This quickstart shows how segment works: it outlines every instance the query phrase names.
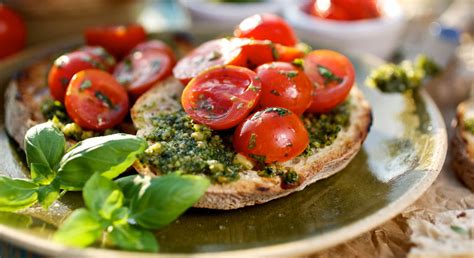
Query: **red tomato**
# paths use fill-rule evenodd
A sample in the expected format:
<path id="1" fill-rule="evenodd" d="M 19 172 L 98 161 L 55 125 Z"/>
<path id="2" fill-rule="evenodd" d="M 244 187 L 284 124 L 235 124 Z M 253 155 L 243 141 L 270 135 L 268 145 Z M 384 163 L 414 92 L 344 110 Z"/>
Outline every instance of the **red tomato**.
<path id="1" fill-rule="evenodd" d="M 185 85 L 193 78 L 197 76 L 200 73 L 214 66 L 233 65 L 243 65 L 245 64 L 241 54 L 243 50 L 231 39 L 222 38 L 222 39 L 211 40 L 199 46 L 179 61 L 174 68 L 173 71 L 174 76 L 178 79 Z"/>
<path id="2" fill-rule="evenodd" d="M 86 29 L 85 34 L 85 38 L 88 45 L 96 45 L 104 47 L 107 51 L 113 55 L 118 58 L 122 57 L 126 55 L 138 44 L 146 40 L 146 33 L 143 26 L 134 24 L 136 25 L 120 26 L 106 26 L 90 27 Z"/>
<path id="3" fill-rule="evenodd" d="M 348 58 L 341 54 L 330 50 L 315 50 L 307 55 L 304 60 L 304 70 L 306 74 L 314 84 L 313 99 L 312 103 L 308 110 L 311 112 L 323 113 L 331 110 L 346 99 L 354 83 L 355 72 L 352 64 Z"/>
<path id="4" fill-rule="evenodd" d="M 26 39 L 26 28 L 21 18 L 13 11 L 4 5 L 0 3 L 0 59 L 20 51 L 24 47 Z"/>
<path id="5" fill-rule="evenodd" d="M 172 62 L 173 67 L 176 63 L 176 58 L 174 52 L 167 44 L 162 41 L 158 40 L 149 40 L 147 41 L 139 44 L 130 52 L 141 51 L 150 50 L 150 49 L 162 51 L 167 54 L 170 58 Z"/>
<path id="6" fill-rule="evenodd" d="M 270 40 L 275 43 L 277 43 L 288 46 L 294 46 L 297 42 L 297 38 L 292 28 L 287 24 L 285 20 L 273 14 L 266 13 L 264 14 L 259 14 L 251 16 L 243 20 L 234 31 L 234 36 L 242 38 L 250 38 L 258 40 Z"/>
<path id="7" fill-rule="evenodd" d="M 262 160 L 266 163 L 281 162 L 287 161 L 299 155 L 305 150 L 309 143 L 309 138 L 308 133 L 303 123 L 299 117 L 287 109 L 281 108 L 268 108 L 264 110 L 257 112 L 250 116 L 242 123 L 238 126 L 234 133 L 233 140 L 233 145 L 236 151 L 252 159 Z"/>
<path id="8" fill-rule="evenodd" d="M 151 49 L 144 51 L 135 51 L 123 59 L 117 66 L 114 72 L 114 76 L 121 84 L 125 86 L 128 92 L 135 98 L 136 98 L 145 92 L 157 82 L 167 77 L 171 74 L 172 62 L 168 54 L 160 50 Z"/>
<path id="9" fill-rule="evenodd" d="M 234 66 L 222 66 L 220 67 L 215 67 L 205 71 L 189 82 L 182 94 L 182 104 L 184 109 L 190 116 L 193 120 L 206 125 L 216 130 L 227 129 L 235 126 L 247 116 L 257 104 L 260 98 L 261 86 L 260 82 L 256 78 L 256 74 L 252 71 L 246 68 Z"/>
<path id="10" fill-rule="evenodd" d="M 106 71 L 107 67 L 98 59 L 92 55 L 87 52 L 81 51 L 75 51 L 63 55 L 56 59 L 53 64 L 49 72 L 48 77 L 48 83 L 51 95 L 57 100 L 63 102 L 66 91 L 70 81 L 74 74 L 80 71 L 87 69 L 98 68 Z"/>
<path id="11" fill-rule="evenodd" d="M 100 63 L 104 65 L 105 66 L 105 70 L 112 72 L 116 64 L 116 62 L 115 58 L 102 47 L 98 46 L 84 46 L 79 49 L 79 51 L 82 51 L 87 53 L 91 55 L 100 61 Z"/>
<path id="12" fill-rule="evenodd" d="M 315 16 L 327 19 L 338 20 L 354 20 L 369 19 L 376 18 L 381 16 L 378 6 L 377 0 L 315 0 L 313 4 L 311 4 L 309 9 L 311 14 Z"/>
<path id="13" fill-rule="evenodd" d="M 257 75 L 261 81 L 262 85 L 262 90 L 260 104 L 263 107 L 281 107 L 290 110 L 297 115 L 301 115 L 311 104 L 313 87 L 311 82 L 303 72 L 292 65 L 284 62 L 274 62 L 259 66 L 256 70 Z"/>
<path id="14" fill-rule="evenodd" d="M 129 104 L 127 93 L 123 87 L 117 82 L 113 76 L 106 72 L 94 69 L 80 71 L 74 75 L 68 87 L 65 99 L 65 106 L 68 114 L 74 122 L 84 129 L 99 131 L 114 127 L 122 121 L 128 112 Z"/>

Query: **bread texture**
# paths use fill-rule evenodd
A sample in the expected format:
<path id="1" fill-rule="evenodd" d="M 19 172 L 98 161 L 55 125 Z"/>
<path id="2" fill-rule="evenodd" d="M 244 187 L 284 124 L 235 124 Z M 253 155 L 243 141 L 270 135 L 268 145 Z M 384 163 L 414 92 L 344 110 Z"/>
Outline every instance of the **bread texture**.
<path id="1" fill-rule="evenodd" d="M 193 207 L 225 210 L 238 208 L 267 202 L 274 199 L 282 197 L 303 189 L 310 184 L 328 177 L 338 172 L 348 165 L 358 152 L 369 131 L 372 121 L 371 110 L 369 105 L 357 87 L 353 87 L 350 94 L 351 98 L 351 113 L 349 126 L 340 132 L 332 144 L 319 150 L 314 154 L 308 157 L 297 157 L 280 165 L 293 168 L 299 177 L 299 183 L 296 187 L 288 189 L 282 186 L 282 181 L 280 177 L 261 177 L 253 170 L 241 171 L 239 180 L 224 184 L 212 184 L 202 198 Z M 131 110 L 131 115 L 139 136 L 147 135 L 153 128 L 150 119 L 161 112 L 172 112 L 181 109 L 179 101 L 183 86 L 178 80 L 171 78 L 157 85 L 139 98 Z M 155 176 L 161 173 L 144 164 L 138 162 L 134 165 L 138 172 L 144 175 Z"/>
<path id="2" fill-rule="evenodd" d="M 463 183 L 473 191 L 474 191 L 474 135 L 465 129 L 465 123 L 466 119 L 474 119 L 474 100 L 469 100 L 458 105 L 456 117 L 456 126 L 452 140 L 452 165 L 456 174 Z"/>

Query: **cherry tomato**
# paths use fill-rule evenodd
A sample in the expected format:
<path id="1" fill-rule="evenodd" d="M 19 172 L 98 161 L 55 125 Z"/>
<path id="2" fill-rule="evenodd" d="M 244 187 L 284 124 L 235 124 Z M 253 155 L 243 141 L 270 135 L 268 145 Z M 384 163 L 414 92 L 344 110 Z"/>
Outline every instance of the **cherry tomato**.
<path id="1" fill-rule="evenodd" d="M 104 47 L 107 51 L 116 57 L 120 58 L 126 55 L 138 44 L 146 40 L 146 33 L 143 27 L 139 25 L 133 24 L 135 25 L 121 26 L 106 26 L 90 27 L 86 29 L 85 34 L 85 38 L 88 45 L 96 46 L 95 45 Z"/>
<path id="2" fill-rule="evenodd" d="M 297 38 L 292 28 L 287 24 L 285 20 L 273 14 L 265 13 L 251 16 L 243 20 L 234 31 L 234 36 L 242 38 L 250 38 L 258 40 L 269 40 L 273 42 L 288 46 L 294 46 L 297 42 Z"/>
<path id="3" fill-rule="evenodd" d="M 301 115 L 311 104 L 313 87 L 311 82 L 303 72 L 292 65 L 284 62 L 274 62 L 259 66 L 256 70 L 257 75 L 261 81 L 262 85 L 262 90 L 260 102 L 260 106 L 264 107 L 281 107 L 290 110 L 297 115 Z"/>
<path id="4" fill-rule="evenodd" d="M 377 0 L 329 0 L 331 1 L 323 0 L 315 0 L 313 4 L 310 5 L 309 10 L 312 15 L 323 18 L 327 19 L 338 20 L 354 20 L 369 19 L 376 18 L 381 16 L 380 12 L 378 8 Z"/>
<path id="5" fill-rule="evenodd" d="M 26 29 L 25 25 L 20 17 L 13 11 L 4 5 L 0 3 L 0 59 L 20 51 L 25 46 L 26 36 Z"/>
<path id="6" fill-rule="evenodd" d="M 251 40 L 243 39 L 239 41 L 235 40 L 236 44 L 242 48 L 241 57 L 238 59 L 240 63 L 244 63 L 244 67 L 245 66 L 252 69 L 262 64 L 277 61 L 290 62 L 297 58 L 303 57 L 305 55 L 302 51 L 292 47 L 288 47 L 278 44 L 274 44 L 273 42 L 266 40 Z"/>
<path id="7" fill-rule="evenodd" d="M 173 67 L 176 63 L 176 57 L 173 50 L 165 43 L 163 41 L 157 40 L 148 40 L 148 41 L 138 44 L 131 52 L 139 51 L 143 51 L 150 50 L 150 49 L 162 51 L 167 54 L 170 58 L 172 62 Z"/>
<path id="8" fill-rule="evenodd" d="M 193 120 L 206 125 L 216 130 L 227 129 L 235 126 L 247 116 L 257 104 L 260 98 L 261 86 L 260 82 L 256 78 L 256 74 L 247 68 L 234 66 L 219 66 L 205 71 L 189 82 L 182 94 L 182 104 L 184 109 L 190 116 Z"/>
<path id="9" fill-rule="evenodd" d="M 179 61 L 174 68 L 173 71 L 174 76 L 186 85 L 189 81 L 200 73 L 213 66 L 234 65 L 245 65 L 242 54 L 242 50 L 238 44 L 232 39 L 221 38 L 221 39 L 212 40 L 202 44 Z"/>
<path id="10" fill-rule="evenodd" d="M 94 69 L 90 69 L 81 71 L 74 75 L 68 87 L 65 99 L 65 106 L 68 114 L 74 122 L 84 129 L 101 131 L 118 125 L 124 118 L 128 112 L 129 102 L 126 90 L 117 82 L 113 76 L 106 72 Z"/>
<path id="11" fill-rule="evenodd" d="M 355 72 L 352 64 L 348 58 L 341 54 L 330 50 L 315 50 L 307 55 L 304 60 L 304 70 L 309 79 L 313 82 L 314 87 L 312 104 L 307 111 L 321 113 L 328 112 L 346 99 L 354 83 Z"/>
<path id="12" fill-rule="evenodd" d="M 309 138 L 308 133 L 303 123 L 299 117 L 287 109 L 281 108 L 267 108 L 267 109 L 257 112 L 250 116 L 242 123 L 236 129 L 233 136 L 233 145 L 236 151 L 252 159 L 262 160 L 266 163 L 281 162 L 287 161 L 299 155 L 305 150 L 309 143 Z"/>
<path id="13" fill-rule="evenodd" d="M 109 72 L 112 72 L 116 64 L 116 62 L 115 58 L 102 47 L 98 46 L 84 46 L 79 49 L 79 51 L 82 51 L 87 53 L 91 55 L 100 61 L 100 63 L 104 65 L 106 70 Z"/>
<path id="14" fill-rule="evenodd" d="M 80 71 L 87 69 L 98 68 L 106 71 L 107 67 L 98 59 L 92 55 L 87 52 L 81 51 L 75 51 L 63 55 L 56 59 L 53 64 L 49 72 L 48 77 L 48 83 L 51 95 L 57 100 L 63 102 L 66 91 L 70 81 L 74 74 Z"/>
<path id="15" fill-rule="evenodd" d="M 171 74 L 172 62 L 168 54 L 160 50 L 151 49 L 144 51 L 136 51 L 125 57 L 117 66 L 114 72 L 115 78 L 123 85 L 124 85 L 132 97 L 136 98 L 145 92 L 157 82 L 167 77 Z"/>

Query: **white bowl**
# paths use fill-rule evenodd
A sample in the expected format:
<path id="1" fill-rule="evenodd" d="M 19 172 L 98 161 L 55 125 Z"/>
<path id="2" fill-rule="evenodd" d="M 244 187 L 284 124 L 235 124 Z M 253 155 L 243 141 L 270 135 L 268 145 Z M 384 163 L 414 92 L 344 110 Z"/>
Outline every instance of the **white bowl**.
<path id="1" fill-rule="evenodd" d="M 179 0 L 179 3 L 189 12 L 193 19 L 193 26 L 205 25 L 205 28 L 211 31 L 233 28 L 238 25 L 239 22 L 248 17 L 255 14 L 268 12 L 273 13 L 277 13 L 281 11 L 282 4 L 286 2 L 286 0 L 267 0 L 262 2 L 248 3 L 221 3 L 208 0 Z"/>
<path id="2" fill-rule="evenodd" d="M 337 50 L 348 54 L 359 53 L 371 53 L 385 59 L 389 57 L 399 45 L 401 35 L 403 32 L 405 24 L 405 18 L 400 4 L 395 0 L 379 0 L 382 14 L 381 18 L 353 21 L 340 21 L 318 18 L 307 13 L 302 10 L 303 3 L 299 0 L 299 4 L 294 3 L 284 10 L 284 15 L 287 20 L 296 30 L 301 40 L 308 43 L 319 47 Z"/>

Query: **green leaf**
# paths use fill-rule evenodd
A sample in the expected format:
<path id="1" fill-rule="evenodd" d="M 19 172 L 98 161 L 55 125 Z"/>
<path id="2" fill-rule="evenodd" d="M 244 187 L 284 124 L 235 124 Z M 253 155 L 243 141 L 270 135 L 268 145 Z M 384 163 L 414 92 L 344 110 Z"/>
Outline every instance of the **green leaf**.
<path id="1" fill-rule="evenodd" d="M 39 163 L 32 163 L 30 164 L 31 174 L 31 178 L 32 178 L 34 182 L 41 184 L 46 185 L 53 180 L 54 180 L 55 176 L 55 172 L 48 166 L 50 165 Z"/>
<path id="2" fill-rule="evenodd" d="M 37 190 L 38 186 L 31 182 L 21 179 L 14 179 L 7 177 L 0 177 L 0 211 L 17 211 L 29 207 L 34 204 L 37 200 L 38 195 Z"/>
<path id="3" fill-rule="evenodd" d="M 149 231 L 141 229 L 137 227 L 131 226 L 128 224 L 118 226 L 114 226 L 113 230 L 107 236 L 111 243 L 121 249 L 133 251 L 158 252 L 159 247 L 154 234 Z"/>
<path id="4" fill-rule="evenodd" d="M 137 224 L 145 228 L 154 229 L 158 229 L 172 222 L 200 199 L 210 184 L 209 180 L 202 176 L 186 175 L 181 175 L 175 173 L 164 176 L 153 178 L 148 184 L 146 180 L 133 180 L 136 182 L 145 182 L 136 184 L 139 189 L 138 193 L 134 195 L 131 200 L 130 213 L 130 218 L 134 220 Z"/>
<path id="5" fill-rule="evenodd" d="M 51 175 L 56 168 L 64 153 L 65 145 L 65 138 L 61 131 L 54 127 L 50 122 L 39 124 L 29 129 L 26 133 L 24 143 L 28 166 L 35 172 L 31 174 L 32 179 L 41 183 L 50 183 L 47 180 L 51 179 Z M 36 163 L 33 167 L 32 163 Z M 49 166 L 49 170 L 45 168 Z"/>
<path id="6" fill-rule="evenodd" d="M 53 180 L 49 185 L 47 185 L 39 187 L 37 191 L 38 195 L 38 200 L 42 207 L 47 210 L 51 205 L 52 203 L 58 199 L 60 190 L 59 187 L 59 183 L 57 180 Z"/>
<path id="7" fill-rule="evenodd" d="M 98 173 L 96 173 L 87 181 L 84 187 L 83 192 L 83 196 L 86 206 L 92 212 L 107 220 L 111 219 L 113 213 L 118 209 L 122 207 L 123 201 L 123 195 L 120 189 L 116 183 Z"/>
<path id="8" fill-rule="evenodd" d="M 29 216 L 21 214 L 8 212 L 0 212 L 0 224 L 7 225 L 12 227 L 25 229 L 29 227 L 33 222 L 33 220 L 31 216 Z"/>
<path id="9" fill-rule="evenodd" d="M 129 175 L 131 176 L 122 177 L 115 180 L 115 181 L 121 190 L 124 195 L 125 199 L 124 200 L 124 206 L 130 206 L 130 202 L 133 196 L 137 196 L 139 192 L 141 187 L 145 181 L 147 181 L 151 180 L 151 178 L 147 176 L 144 177 L 135 175 Z"/>
<path id="10" fill-rule="evenodd" d="M 108 178 L 115 178 L 133 164 L 137 155 L 141 153 L 146 149 L 147 145 L 146 141 L 140 137 L 124 134 L 114 134 L 107 136 L 90 138 L 81 142 L 64 155 L 60 162 L 60 167 L 58 171 L 58 177 L 60 180 L 62 189 L 71 190 L 80 190 L 88 179 L 95 173 L 99 173 Z"/>
<path id="11" fill-rule="evenodd" d="M 103 230 L 101 223 L 87 210 L 83 208 L 76 210 L 70 215 L 52 237 L 57 242 L 61 243 L 68 246 L 79 247 L 85 247 L 90 245 L 97 241 L 101 237 Z"/>

